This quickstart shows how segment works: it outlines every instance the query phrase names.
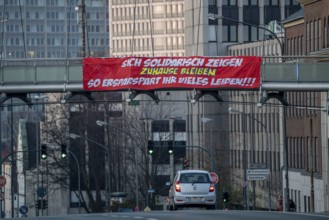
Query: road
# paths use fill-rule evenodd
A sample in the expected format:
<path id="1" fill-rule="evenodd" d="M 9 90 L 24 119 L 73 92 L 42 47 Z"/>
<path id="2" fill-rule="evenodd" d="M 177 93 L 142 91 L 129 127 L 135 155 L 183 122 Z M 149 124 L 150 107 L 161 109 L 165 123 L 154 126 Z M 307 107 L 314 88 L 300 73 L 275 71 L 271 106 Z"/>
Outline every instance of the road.
<path id="1" fill-rule="evenodd" d="M 70 215 L 61 216 L 45 217 L 38 217 L 24 218 L 27 220 L 50 220 L 54 219 L 59 220 L 127 220 L 193 220 L 237 220 L 304 220 L 324 220 L 329 219 L 329 215 L 315 214 L 288 213 L 280 212 L 256 211 L 239 211 L 207 210 L 181 210 L 172 212 L 168 211 L 158 211 L 144 212 L 108 213 L 92 214 Z"/>

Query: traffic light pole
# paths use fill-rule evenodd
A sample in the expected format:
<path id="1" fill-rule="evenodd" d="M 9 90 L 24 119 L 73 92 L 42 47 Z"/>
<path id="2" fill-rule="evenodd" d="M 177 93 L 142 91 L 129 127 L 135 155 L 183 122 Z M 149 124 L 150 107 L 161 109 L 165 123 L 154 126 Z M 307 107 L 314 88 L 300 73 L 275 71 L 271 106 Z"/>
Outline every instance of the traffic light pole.
<path id="1" fill-rule="evenodd" d="M 195 148 L 203 150 L 206 154 L 207 153 L 211 161 L 211 170 L 214 171 L 215 171 L 215 162 L 213 157 L 212 156 L 211 152 L 210 152 L 205 148 L 198 146 L 186 146 L 186 148 Z"/>
<path id="2" fill-rule="evenodd" d="M 9 154 L 7 155 L 3 158 L 2 159 L 0 164 L 1 168 L 3 166 L 3 162 L 5 161 L 10 157 L 17 153 L 30 152 L 35 152 L 38 150 L 23 150 L 19 151 L 13 151 Z M 13 205 L 12 209 L 13 211 L 14 204 L 12 201 L 12 207 Z M 2 168 L 0 174 L 1 176 L 3 172 L 2 173 Z M 0 191 L 2 194 L 2 187 Z M 0 212 L 2 212 L 2 210 L 0 210 Z M 1 215 L 2 213 L 0 213 L 0 217 Z M 12 200 L 14 200 L 13 198 Z M 13 189 L 12 190 L 13 192 Z"/>
<path id="3" fill-rule="evenodd" d="M 213 157 L 212 156 L 211 152 L 210 152 L 205 148 L 198 146 L 177 146 L 173 145 L 173 148 L 185 147 L 188 148 L 195 148 L 203 150 L 206 154 L 207 153 L 210 159 L 211 163 L 211 170 L 214 171 L 215 171 L 215 162 Z M 149 143 L 148 150 L 148 154 L 152 155 L 154 152 L 154 146 Z M 170 155 L 172 155 L 171 152 Z M 151 150 L 153 151 L 150 151 Z"/>

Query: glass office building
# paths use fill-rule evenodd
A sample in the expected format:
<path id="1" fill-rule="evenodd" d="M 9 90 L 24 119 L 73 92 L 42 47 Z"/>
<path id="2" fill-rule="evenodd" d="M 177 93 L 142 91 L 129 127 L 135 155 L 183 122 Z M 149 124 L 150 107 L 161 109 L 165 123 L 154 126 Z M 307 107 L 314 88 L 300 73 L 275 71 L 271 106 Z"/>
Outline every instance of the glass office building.
<path id="1" fill-rule="evenodd" d="M 45 58 L 67 58 L 80 57 L 83 55 L 82 51 L 83 41 L 85 41 L 85 50 L 87 56 L 108 56 L 109 39 L 108 18 L 108 0 L 102 0 L 85 1 L 85 11 L 86 23 L 82 22 L 82 1 L 72 0 L 27 0 L 23 1 L 15 0 L 0 0 L 0 38 L 1 58 L 6 59 Z M 84 36 L 82 33 L 83 28 L 86 30 Z"/>

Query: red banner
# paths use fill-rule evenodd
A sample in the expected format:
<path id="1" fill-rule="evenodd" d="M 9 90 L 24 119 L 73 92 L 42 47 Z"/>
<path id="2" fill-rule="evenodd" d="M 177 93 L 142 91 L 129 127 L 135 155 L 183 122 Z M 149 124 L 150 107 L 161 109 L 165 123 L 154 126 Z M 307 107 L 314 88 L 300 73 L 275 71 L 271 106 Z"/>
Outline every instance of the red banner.
<path id="1" fill-rule="evenodd" d="M 227 89 L 231 88 L 244 89 L 255 89 L 260 87 L 260 74 L 261 58 L 253 56 L 229 57 L 209 57 L 193 56 L 191 57 L 136 57 L 114 58 L 85 58 L 83 62 L 83 86 L 85 90 L 90 91 L 123 90 L 134 90 L 181 89 Z"/>

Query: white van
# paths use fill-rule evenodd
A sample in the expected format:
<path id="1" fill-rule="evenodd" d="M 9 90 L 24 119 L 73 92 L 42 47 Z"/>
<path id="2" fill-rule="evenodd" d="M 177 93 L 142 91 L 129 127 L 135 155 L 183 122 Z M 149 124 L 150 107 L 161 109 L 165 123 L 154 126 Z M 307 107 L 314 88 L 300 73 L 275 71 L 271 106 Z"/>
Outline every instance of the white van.
<path id="1" fill-rule="evenodd" d="M 211 177 L 209 171 L 199 170 L 182 170 L 178 171 L 170 188 L 169 193 L 169 210 L 176 210 L 181 207 L 205 207 L 208 209 L 215 209 L 216 199 L 216 192 L 214 183 L 211 182 Z"/>

